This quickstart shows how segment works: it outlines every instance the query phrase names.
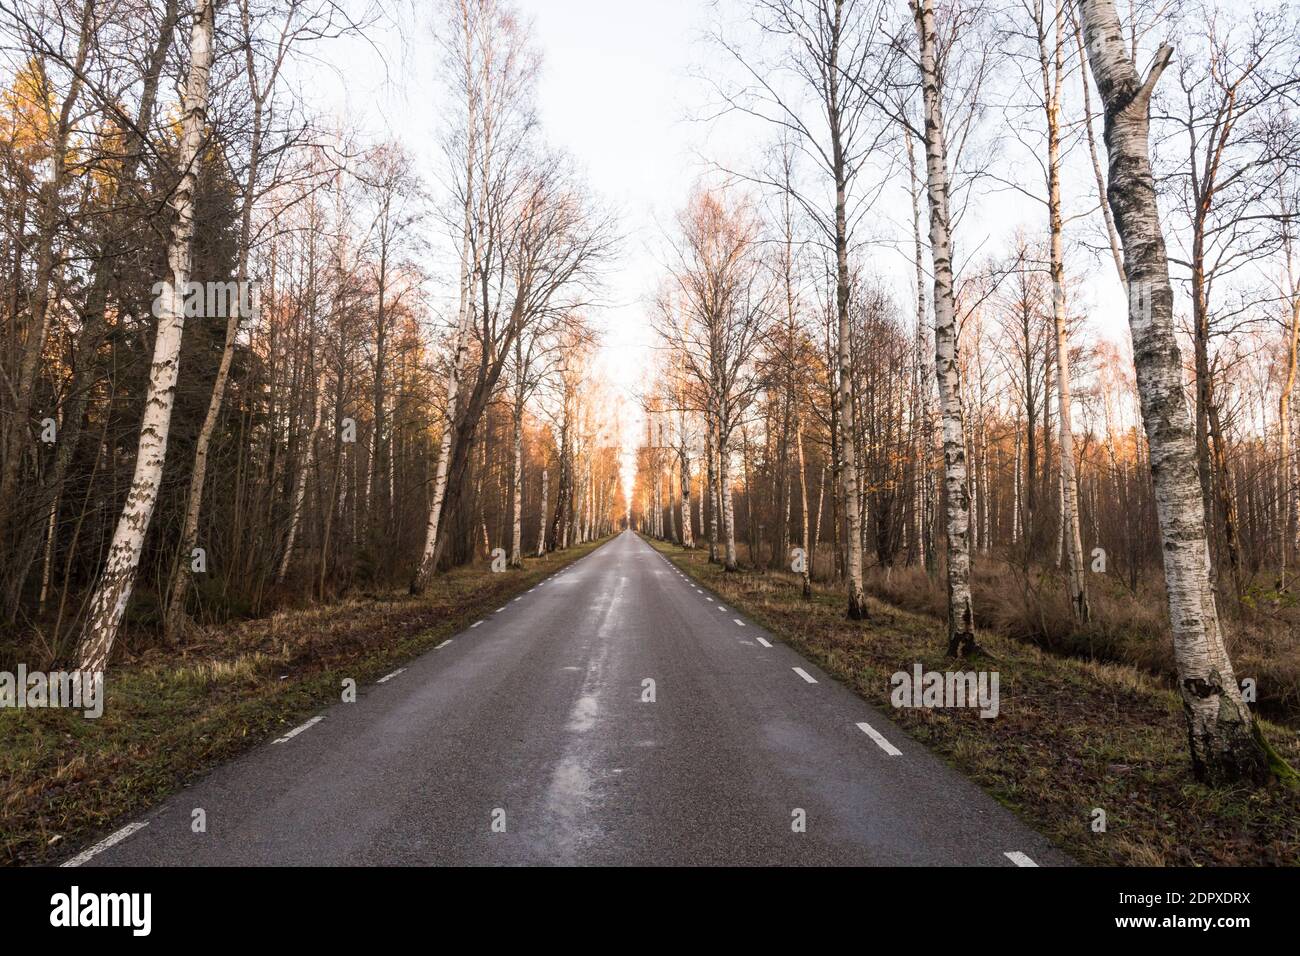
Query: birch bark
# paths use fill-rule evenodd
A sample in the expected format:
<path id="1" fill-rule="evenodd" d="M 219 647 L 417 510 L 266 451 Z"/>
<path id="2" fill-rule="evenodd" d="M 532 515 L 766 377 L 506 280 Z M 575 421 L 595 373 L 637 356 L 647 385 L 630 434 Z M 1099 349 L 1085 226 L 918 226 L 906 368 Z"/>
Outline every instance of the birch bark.
<path id="1" fill-rule="evenodd" d="M 1211 783 L 1265 779 L 1270 773 L 1268 756 L 1242 697 L 1225 646 L 1210 579 L 1209 552 L 1193 428 L 1183 394 L 1183 364 L 1174 329 L 1172 292 L 1149 155 L 1149 104 L 1151 93 L 1173 52 L 1163 45 L 1146 77 L 1141 80 L 1124 44 L 1114 0 L 1079 0 L 1088 57 L 1105 109 L 1105 138 L 1109 160 L 1109 199 L 1123 246 L 1137 381 L 1155 491 L 1178 685 L 1184 708 L 1193 767 L 1198 779 Z"/>
<path id="2" fill-rule="evenodd" d="M 1091 615 L 1087 592 L 1079 513 L 1078 483 L 1075 464 L 1071 415 L 1071 385 L 1067 304 L 1066 300 L 1061 197 L 1060 107 L 1065 69 L 1064 61 L 1065 21 L 1062 0 L 1055 0 L 1054 42 L 1051 46 L 1040 5 L 1037 18 L 1040 67 L 1043 89 L 1048 148 L 1047 173 L 1050 271 L 1053 290 L 1052 306 L 1055 332 L 1060 463 L 1061 544 L 1064 551 L 1071 609 L 1076 621 L 1087 622 Z"/>
<path id="3" fill-rule="evenodd" d="M 275 82 L 279 62 L 264 85 L 259 85 L 252 46 L 253 25 L 248 0 L 240 0 L 240 17 L 245 39 L 245 72 L 251 95 L 252 125 L 246 179 L 243 190 L 236 276 L 237 289 L 236 302 L 227 304 L 228 314 L 223 349 L 205 417 L 197 437 L 183 525 L 171 576 L 171 584 L 164 614 L 164 632 L 166 640 L 175 641 L 185 618 L 185 600 L 190 577 L 186 569 L 192 550 L 196 544 L 211 441 L 220 415 L 241 321 L 247 317 L 245 306 L 251 303 L 251 293 L 247 292 L 249 252 L 252 234 L 252 213 L 256 193 L 262 146 L 264 115 L 266 100 Z"/>
<path id="4" fill-rule="evenodd" d="M 196 0 L 190 39 L 190 64 L 184 99 L 182 127 L 177 163 L 180 178 L 170 200 L 174 215 L 168 250 L 169 274 L 164 286 L 132 483 L 114 533 L 106 565 L 89 604 L 87 622 L 79 641 L 80 669 L 92 673 L 105 671 L 118 629 L 131 594 L 145 538 L 158 497 L 177 382 L 184 317 L 183 297 L 190 277 L 197 165 L 205 131 L 209 94 L 209 80 L 214 52 L 215 0 Z"/>
<path id="5" fill-rule="evenodd" d="M 948 654 L 959 657 L 977 651 L 970 583 L 970 506 L 961 402 L 948 197 L 947 157 L 937 62 L 937 42 L 933 0 L 909 0 L 920 45 L 920 66 L 924 111 L 926 165 L 934 289 L 936 372 L 939 386 L 944 455 L 947 540 L 948 627 Z"/>

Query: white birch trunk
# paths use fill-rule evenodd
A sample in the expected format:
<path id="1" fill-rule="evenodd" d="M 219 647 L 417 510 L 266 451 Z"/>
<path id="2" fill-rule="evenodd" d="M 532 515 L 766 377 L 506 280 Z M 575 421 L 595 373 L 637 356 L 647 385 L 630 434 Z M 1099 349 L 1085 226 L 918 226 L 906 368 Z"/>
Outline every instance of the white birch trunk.
<path id="1" fill-rule="evenodd" d="M 729 442 L 722 432 L 720 432 L 718 453 L 719 461 L 718 473 L 724 536 L 724 571 L 737 571 L 738 567 L 734 528 L 734 518 L 733 499 L 730 475 L 729 450 Z"/>
<path id="2" fill-rule="evenodd" d="M 411 594 L 422 593 L 436 569 L 442 510 L 446 495 L 453 436 L 457 425 L 458 400 L 466 355 L 468 350 L 469 326 L 475 269 L 473 262 L 477 257 L 476 246 L 473 240 L 474 172 L 477 159 L 478 131 L 478 104 L 475 88 L 473 49 L 474 35 L 467 18 L 464 25 L 466 50 L 467 125 L 465 176 L 465 192 L 463 201 L 462 245 L 460 264 L 458 313 L 453 347 L 454 352 L 446 386 L 446 413 L 435 472 L 433 493 L 421 557 L 410 586 Z"/>
<path id="3" fill-rule="evenodd" d="M 89 604 L 89 611 L 79 648 L 80 669 L 92 673 L 106 670 L 116 634 L 128 603 L 145 538 L 157 500 L 165 458 L 179 366 L 184 316 L 183 296 L 190 278 L 195 186 L 206 121 L 214 39 L 214 0 L 196 0 L 190 39 L 190 64 L 184 99 L 184 112 L 177 161 L 180 178 L 170 200 L 175 217 L 168 247 L 169 274 L 164 287 L 132 482 L 109 549 L 106 566 Z"/>
<path id="4" fill-rule="evenodd" d="M 517 394 L 512 418 L 513 438 L 512 500 L 513 506 L 512 536 L 510 567 L 522 567 L 522 486 L 523 482 L 522 469 L 523 465 L 522 438 L 523 394 Z"/>
<path id="5" fill-rule="evenodd" d="M 947 548 L 948 616 L 948 653 L 959 657 L 977 650 L 970 584 L 970 505 L 962 418 L 950 228 L 946 147 L 936 57 L 937 41 L 933 0 L 910 0 L 919 40 L 921 81 L 924 104 L 927 183 L 934 284 L 936 371 L 939 386 L 944 451 Z"/>
<path id="6" fill-rule="evenodd" d="M 1288 361 L 1285 382 L 1279 401 L 1279 427 L 1284 488 L 1283 497 L 1285 504 L 1281 565 L 1282 571 L 1279 577 L 1279 590 L 1286 587 L 1285 575 L 1288 551 L 1294 560 L 1300 561 L 1300 463 L 1292 435 L 1292 405 L 1300 348 L 1300 290 L 1293 281 L 1291 326 L 1288 337 Z"/>
<path id="7" fill-rule="evenodd" d="M 690 460 L 683 446 L 680 456 L 681 508 L 682 534 L 683 544 L 685 548 L 694 548 L 694 540 L 691 510 L 691 491 Z"/>
<path id="8" fill-rule="evenodd" d="M 264 94 L 259 91 L 251 46 L 245 49 L 247 75 L 252 96 L 252 126 L 247 175 L 242 198 L 238 261 L 236 273 L 237 290 L 236 303 L 227 303 L 228 315 L 222 354 L 204 420 L 197 438 L 181 536 L 173 566 L 170 591 L 164 610 L 164 632 L 168 640 L 176 640 L 185 615 L 185 599 L 189 583 L 188 562 L 196 543 L 211 440 L 219 420 L 241 320 L 246 318 L 244 307 L 251 294 L 247 292 L 249 251 L 252 234 L 252 214 L 260 162 L 264 105 Z M 249 9 L 246 3 L 241 7 L 245 36 L 252 35 Z"/>
<path id="9" fill-rule="evenodd" d="M 804 553 L 803 569 L 801 573 L 802 595 L 804 599 L 811 599 L 811 572 L 812 560 L 810 545 L 809 508 L 806 469 L 803 440 L 802 417 L 796 413 L 795 430 L 801 504 L 801 546 Z"/>
<path id="10" fill-rule="evenodd" d="M 548 468 L 543 468 L 541 490 L 540 516 L 538 542 L 536 555 L 540 558 L 544 556 L 545 552 L 547 519 L 548 514 L 549 472 Z"/>
<path id="11" fill-rule="evenodd" d="M 296 538 L 305 501 L 307 481 L 314 461 L 316 439 L 323 417 L 324 399 L 325 391 L 323 385 L 319 385 L 314 407 L 312 428 L 305 438 L 305 447 L 302 465 L 295 481 L 294 500 L 290 518 L 290 522 L 283 553 L 276 577 L 276 583 L 283 583 L 291 565 Z"/>
<path id="12" fill-rule="evenodd" d="M 1061 514 L 1059 550 L 1063 550 L 1072 612 L 1076 621 L 1086 623 L 1090 618 L 1080 526 L 1078 492 L 1071 420 L 1071 381 L 1064 264 L 1059 117 L 1063 78 L 1064 12 L 1061 7 L 1062 0 L 1057 0 L 1055 8 L 1055 49 L 1047 47 L 1047 31 L 1039 23 L 1040 63 L 1046 114 L 1048 154 L 1047 161 L 1050 267 L 1053 290 L 1053 314 L 1055 330 L 1060 468 L 1060 498 Z"/>
<path id="13" fill-rule="evenodd" d="M 1149 101 L 1152 90 L 1173 51 L 1162 46 L 1145 80 L 1141 80 L 1124 45 L 1113 0 L 1080 0 L 1089 63 L 1105 107 L 1105 138 L 1109 159 L 1109 198 L 1123 245 L 1136 373 L 1158 513 L 1178 686 L 1184 705 L 1193 767 L 1198 778 L 1210 783 L 1265 779 L 1269 773 L 1269 760 L 1242 696 L 1227 653 L 1210 580 L 1210 560 L 1192 424 L 1183 393 L 1183 364 L 1174 328 L 1172 292 L 1149 155 Z"/>
<path id="14" fill-rule="evenodd" d="M 849 619 L 865 620 L 868 616 L 863 580 L 863 522 L 860 507 L 852 392 L 851 328 L 849 310 L 849 282 L 846 231 L 846 203 L 845 190 L 842 184 L 837 186 L 836 213 L 838 344 L 839 383 L 837 409 L 840 433 L 841 473 L 847 527 L 846 536 L 847 615 Z"/>

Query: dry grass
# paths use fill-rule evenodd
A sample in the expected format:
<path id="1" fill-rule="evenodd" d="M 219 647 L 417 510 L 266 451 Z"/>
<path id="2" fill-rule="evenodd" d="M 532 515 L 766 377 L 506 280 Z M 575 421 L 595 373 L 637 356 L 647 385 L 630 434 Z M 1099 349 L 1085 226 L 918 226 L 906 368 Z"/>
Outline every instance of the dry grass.
<path id="1" fill-rule="evenodd" d="M 1165 592 L 1158 582 L 1147 582 L 1135 595 L 1111 578 L 1095 575 L 1089 579 L 1092 621 L 1083 627 L 1074 622 L 1060 575 L 1040 570 L 1025 571 L 995 560 L 982 559 L 972 572 L 972 595 L 979 627 L 1060 654 L 1090 660 L 1127 664 L 1164 678 L 1173 676 L 1172 643 L 1166 622 Z M 1242 607 L 1235 616 L 1224 615 L 1230 650 L 1239 678 L 1254 678 L 1258 695 L 1256 707 L 1262 713 L 1289 726 L 1300 726 L 1300 642 L 1294 638 L 1300 626 L 1293 609 L 1261 610 Z M 881 568 L 871 568 L 864 577 L 868 592 L 889 604 L 944 620 L 946 615 L 946 596 L 941 578 L 931 579 L 921 568 L 896 568 L 887 574 Z"/>
<path id="2" fill-rule="evenodd" d="M 1278 785 L 1260 789 L 1203 787 L 1192 780 L 1179 699 L 1161 674 L 1145 665 L 1061 656 L 1046 647 L 990 630 L 980 636 L 991 657 L 966 666 L 1000 672 L 1000 717 L 985 721 L 969 711 L 893 710 L 889 703 L 890 675 L 920 662 L 926 669 L 952 670 L 941 621 L 871 600 L 872 622 L 847 622 L 839 591 L 818 584 L 812 602 L 804 602 L 792 574 L 749 572 L 725 574 L 702 554 L 656 543 L 679 566 L 850 686 L 863 698 L 889 711 L 893 719 L 1081 862 L 1112 865 L 1300 865 L 1300 794 Z M 1264 724 L 1265 732 L 1286 760 L 1300 766 L 1300 740 L 1290 729 Z M 1090 826 L 1095 807 L 1107 811 L 1107 832 L 1094 834 Z M 917 585 L 897 570 L 888 584 L 900 594 Z M 995 593 L 984 593 L 984 607 L 995 605 Z M 997 612 L 1013 622 L 1023 611 Z"/>

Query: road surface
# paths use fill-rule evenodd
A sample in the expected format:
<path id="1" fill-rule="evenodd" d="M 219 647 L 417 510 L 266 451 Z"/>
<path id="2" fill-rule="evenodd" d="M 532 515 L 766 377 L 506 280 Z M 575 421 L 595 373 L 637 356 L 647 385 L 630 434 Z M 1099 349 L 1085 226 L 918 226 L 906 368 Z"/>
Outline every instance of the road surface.
<path id="1" fill-rule="evenodd" d="M 1044 839 L 840 684 L 695 584 L 637 536 L 626 532 L 380 682 L 360 689 L 356 703 L 339 703 L 305 726 L 220 768 L 73 860 L 80 865 L 771 864 L 826 865 L 1050 865 L 1070 862 Z M 206 832 L 194 832 L 195 809 L 202 809 Z"/>

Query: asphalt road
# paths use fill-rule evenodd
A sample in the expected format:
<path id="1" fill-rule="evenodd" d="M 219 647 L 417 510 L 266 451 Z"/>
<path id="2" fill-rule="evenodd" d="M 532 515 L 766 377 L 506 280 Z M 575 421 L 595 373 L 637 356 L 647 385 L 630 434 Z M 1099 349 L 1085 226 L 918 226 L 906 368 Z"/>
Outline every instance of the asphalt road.
<path id="1" fill-rule="evenodd" d="M 360 690 L 356 703 L 339 703 L 293 736 L 262 746 L 179 793 L 74 861 L 81 865 L 753 864 L 887 865 L 1050 865 L 1070 862 L 1046 841 L 859 698 L 731 608 L 719 604 L 638 537 L 626 532 L 388 678 Z M 195 809 L 203 809 L 207 832 L 194 833 Z"/>

